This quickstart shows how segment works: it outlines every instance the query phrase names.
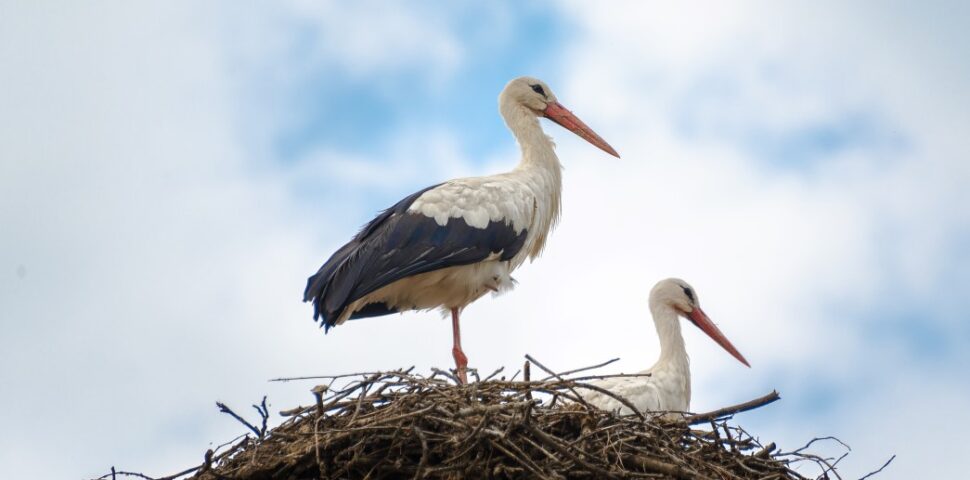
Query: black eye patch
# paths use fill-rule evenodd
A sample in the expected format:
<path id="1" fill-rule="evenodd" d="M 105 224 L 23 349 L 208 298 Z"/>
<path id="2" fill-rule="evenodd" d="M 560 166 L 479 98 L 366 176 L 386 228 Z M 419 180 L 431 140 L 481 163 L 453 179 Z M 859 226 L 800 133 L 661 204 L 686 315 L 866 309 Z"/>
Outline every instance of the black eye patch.
<path id="1" fill-rule="evenodd" d="M 532 90 L 537 93 L 544 96 L 545 97 L 546 95 L 541 85 L 537 84 L 533 85 L 531 85 Z"/>
<path id="2" fill-rule="evenodd" d="M 692 303 L 696 301 L 693 293 L 691 289 L 687 287 L 685 287 L 681 286 L 685 294 L 689 299 Z"/>

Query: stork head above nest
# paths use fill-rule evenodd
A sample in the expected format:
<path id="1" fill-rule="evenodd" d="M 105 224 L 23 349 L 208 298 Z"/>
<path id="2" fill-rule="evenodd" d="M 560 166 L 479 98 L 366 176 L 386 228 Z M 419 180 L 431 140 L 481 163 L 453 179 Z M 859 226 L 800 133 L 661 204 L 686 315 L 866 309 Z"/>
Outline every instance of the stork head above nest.
<path id="1" fill-rule="evenodd" d="M 751 367 L 749 363 L 710 319 L 705 312 L 701 309 L 696 291 L 685 281 L 675 278 L 668 278 L 657 283 L 650 292 L 650 309 L 655 312 L 669 309 L 674 311 L 679 316 L 685 317 L 744 365 Z M 654 315 L 656 321 L 667 316 L 661 315 Z"/>
<path id="2" fill-rule="evenodd" d="M 514 79 L 508 83 L 499 96 L 500 111 L 512 126 L 514 116 L 512 112 L 529 112 L 534 117 L 545 117 L 576 134 L 585 140 L 609 154 L 619 158 L 619 154 L 603 139 L 571 112 L 561 104 L 549 86 L 543 81 L 533 77 L 523 76 Z"/>

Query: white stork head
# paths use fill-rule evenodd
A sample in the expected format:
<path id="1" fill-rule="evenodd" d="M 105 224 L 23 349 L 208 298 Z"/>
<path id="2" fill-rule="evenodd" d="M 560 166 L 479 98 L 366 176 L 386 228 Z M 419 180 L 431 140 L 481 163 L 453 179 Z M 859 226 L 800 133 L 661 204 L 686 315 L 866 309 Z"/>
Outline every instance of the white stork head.
<path id="1" fill-rule="evenodd" d="M 537 117 L 546 117 L 563 127 L 571 131 L 595 146 L 610 154 L 619 158 L 619 154 L 604 140 L 561 104 L 549 86 L 544 82 L 533 77 L 523 76 L 511 80 L 502 91 L 499 97 L 500 110 L 508 121 L 507 111 L 513 111 L 518 108 L 528 112 Z"/>
<path id="2" fill-rule="evenodd" d="M 746 366 L 751 366 L 704 312 L 700 307 L 696 291 L 683 280 L 675 278 L 668 278 L 657 283 L 650 292 L 650 307 L 652 312 L 660 308 L 670 308 L 679 315 L 688 319 L 729 353 Z"/>

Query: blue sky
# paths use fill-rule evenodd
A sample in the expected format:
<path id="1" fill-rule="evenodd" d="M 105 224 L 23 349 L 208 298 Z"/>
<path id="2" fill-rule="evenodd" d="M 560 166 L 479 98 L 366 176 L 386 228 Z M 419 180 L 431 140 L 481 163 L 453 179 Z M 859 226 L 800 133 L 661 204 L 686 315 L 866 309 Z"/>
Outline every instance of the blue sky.
<path id="1" fill-rule="evenodd" d="M 549 123 L 565 168 L 564 218 L 542 259 L 517 271 L 515 292 L 475 303 L 464 315 L 465 346 L 473 367 L 517 366 L 527 352 L 563 370 L 621 356 L 617 371 L 648 368 L 658 352 L 646 309 L 646 293 L 658 279 L 678 275 L 695 285 L 707 311 L 751 362 L 751 370 L 738 365 L 692 328 L 684 330 L 693 362 L 695 410 L 712 409 L 779 389 L 784 401 L 737 419 L 754 433 L 793 449 L 815 436 L 836 435 L 854 448 L 844 463 L 847 478 L 862 475 L 898 453 L 887 478 L 955 474 L 970 394 L 967 376 L 970 296 L 968 145 L 970 63 L 965 62 L 967 6 L 944 1 L 924 5 L 726 2 L 711 4 L 540 2 L 513 4 L 283 2 L 272 5 L 213 3 L 45 5 L 0 1 L 0 241 L 0 422 L 16 433 L 0 441 L 0 463 L 12 477 L 85 478 L 102 474 L 112 465 L 162 476 L 199 460 L 201 452 L 240 433 L 237 425 L 215 412 L 214 400 L 247 406 L 268 393 L 274 411 L 308 401 L 310 385 L 265 383 L 271 377 L 450 364 L 449 327 L 435 312 L 360 321 L 323 335 L 300 300 L 305 277 L 377 211 L 418 188 L 457 176 L 493 173 L 514 167 L 519 152 L 497 114 L 496 97 L 507 80 L 524 73 L 545 79 L 563 102 L 619 150 L 623 160 L 612 159 Z M 54 466 L 41 459 L 45 447 L 77 452 Z"/>
<path id="2" fill-rule="evenodd" d="M 500 90 L 508 80 L 508 72 L 533 69 L 550 70 L 552 66 L 547 57 L 555 54 L 554 47 L 559 41 L 561 25 L 542 15 L 537 6 L 526 8 L 506 20 L 505 35 L 490 35 L 489 28 L 496 21 L 490 7 L 470 5 L 448 15 L 444 22 L 460 39 L 463 59 L 445 81 L 429 82 L 421 66 L 405 67 L 389 75 L 382 74 L 358 76 L 323 65 L 314 66 L 296 87 L 282 93 L 288 98 L 286 114 L 293 116 L 293 124 L 280 133 L 276 145 L 279 158 L 284 161 L 298 157 L 309 149 L 322 144 L 362 153 L 375 153 L 402 124 L 425 125 L 445 125 L 465 133 L 458 138 L 462 147 L 478 154 L 493 152 L 508 137 L 504 126 L 495 115 L 495 92 Z M 289 52 L 291 61 L 300 61 L 302 42 Z"/>

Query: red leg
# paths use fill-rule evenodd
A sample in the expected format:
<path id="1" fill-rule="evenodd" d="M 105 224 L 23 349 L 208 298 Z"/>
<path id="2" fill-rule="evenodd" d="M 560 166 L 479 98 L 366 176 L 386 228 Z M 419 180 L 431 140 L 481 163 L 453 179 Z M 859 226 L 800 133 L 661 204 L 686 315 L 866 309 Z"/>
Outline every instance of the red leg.
<path id="1" fill-rule="evenodd" d="M 459 318 L 459 312 L 457 308 L 451 308 L 452 317 L 453 337 L 453 349 L 452 351 L 456 366 L 456 371 L 459 378 L 463 384 L 467 384 L 467 358 L 461 348 Z"/>

